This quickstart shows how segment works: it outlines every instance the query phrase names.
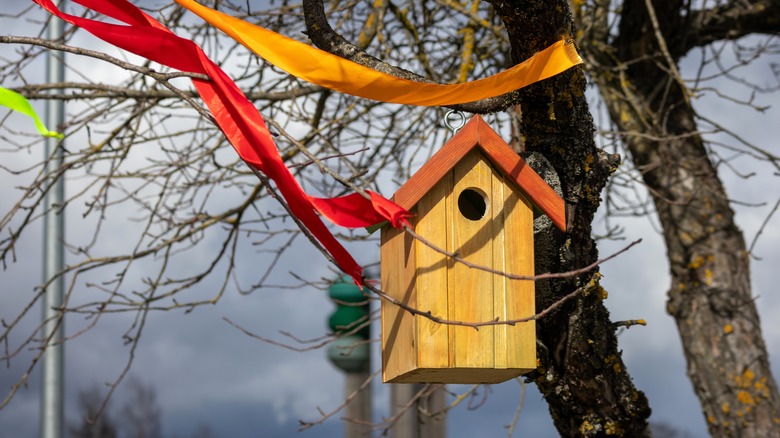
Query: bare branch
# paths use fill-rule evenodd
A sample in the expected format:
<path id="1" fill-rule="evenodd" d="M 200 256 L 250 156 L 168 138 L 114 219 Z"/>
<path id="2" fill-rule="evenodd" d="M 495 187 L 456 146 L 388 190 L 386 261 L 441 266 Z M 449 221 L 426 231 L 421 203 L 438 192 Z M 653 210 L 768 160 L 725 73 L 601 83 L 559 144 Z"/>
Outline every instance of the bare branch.
<path id="1" fill-rule="evenodd" d="M 685 34 L 681 40 L 682 44 L 676 54 L 678 58 L 693 48 L 703 46 L 719 40 L 734 40 L 750 34 L 768 34 L 777 35 L 780 31 L 780 5 L 777 1 L 769 0 L 753 0 L 748 2 L 738 1 L 731 1 L 708 9 L 692 11 L 687 24 L 682 30 Z"/>

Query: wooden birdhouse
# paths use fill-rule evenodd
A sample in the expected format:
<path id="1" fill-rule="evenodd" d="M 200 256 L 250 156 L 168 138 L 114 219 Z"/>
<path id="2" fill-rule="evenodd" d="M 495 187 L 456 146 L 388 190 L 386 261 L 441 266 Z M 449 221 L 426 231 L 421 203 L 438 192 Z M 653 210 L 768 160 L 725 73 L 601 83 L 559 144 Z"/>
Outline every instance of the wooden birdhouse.
<path id="1" fill-rule="evenodd" d="M 437 247 L 453 253 L 471 263 L 502 272 L 520 275 L 534 275 L 533 226 L 533 205 L 550 217 L 557 227 L 565 230 L 565 210 L 563 201 L 479 116 L 475 116 L 394 194 L 393 201 L 413 213 L 412 224 L 416 233 Z M 536 369 L 536 335 L 534 321 L 508 325 L 483 326 L 476 330 L 472 327 L 440 324 L 420 315 L 416 316 L 396 305 L 383 301 L 381 309 L 383 381 L 397 383 L 498 383 Z M 381 289 L 406 305 L 446 320 L 472 322 L 519 319 L 536 314 L 534 281 L 509 280 L 504 276 L 472 268 L 451 259 L 401 230 L 386 226 L 381 231 Z"/>

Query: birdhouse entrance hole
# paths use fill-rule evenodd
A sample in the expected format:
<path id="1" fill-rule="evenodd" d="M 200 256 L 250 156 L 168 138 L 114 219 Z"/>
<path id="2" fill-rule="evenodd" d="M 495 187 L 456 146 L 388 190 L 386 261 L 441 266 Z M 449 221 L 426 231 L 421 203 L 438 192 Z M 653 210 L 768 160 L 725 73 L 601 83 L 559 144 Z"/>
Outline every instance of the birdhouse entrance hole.
<path id="1" fill-rule="evenodd" d="M 458 208 L 461 214 L 466 218 L 470 220 L 475 221 L 482 219 L 486 214 L 488 206 L 486 195 L 479 190 L 474 188 L 467 188 L 461 192 L 458 198 Z"/>

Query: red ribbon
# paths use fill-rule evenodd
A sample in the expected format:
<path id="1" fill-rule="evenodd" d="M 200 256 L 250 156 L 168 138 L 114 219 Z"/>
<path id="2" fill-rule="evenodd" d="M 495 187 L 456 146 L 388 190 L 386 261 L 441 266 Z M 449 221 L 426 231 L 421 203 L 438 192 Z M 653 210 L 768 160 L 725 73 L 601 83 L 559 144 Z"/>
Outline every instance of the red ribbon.
<path id="1" fill-rule="evenodd" d="M 83 28 L 97 37 L 118 47 L 153 61 L 181 71 L 208 75 L 211 80 L 192 79 L 196 89 L 211 112 L 220 128 L 243 160 L 272 179 L 293 213 L 328 251 L 342 270 L 351 276 L 358 285 L 362 285 L 362 268 L 330 232 L 317 214 L 317 211 L 337 225 L 348 227 L 367 227 L 387 220 L 397 227 L 404 225 L 411 213 L 378 194 L 369 191 L 370 200 L 356 193 L 340 198 L 315 198 L 307 195 L 282 160 L 261 115 L 233 81 L 193 42 L 177 36 L 156 20 L 125 0 L 73 0 L 78 4 L 127 24 L 127 26 L 111 24 L 63 13 L 49 0 L 33 0 L 52 14 L 72 24 Z"/>

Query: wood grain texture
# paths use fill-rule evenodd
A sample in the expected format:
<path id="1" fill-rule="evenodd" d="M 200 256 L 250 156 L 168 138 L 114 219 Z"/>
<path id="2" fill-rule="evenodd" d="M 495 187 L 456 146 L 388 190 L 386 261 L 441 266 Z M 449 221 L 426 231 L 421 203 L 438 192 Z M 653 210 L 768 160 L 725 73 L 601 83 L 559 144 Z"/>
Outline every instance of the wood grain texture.
<path id="1" fill-rule="evenodd" d="M 444 255 L 416 241 L 417 274 L 416 279 L 418 310 L 430 311 L 432 315 L 447 319 L 449 314 L 448 287 L 448 260 Z M 452 174 L 446 176 L 418 202 L 415 231 L 440 248 L 447 248 L 450 227 L 448 223 L 451 215 L 447 210 L 447 198 L 452 192 Z M 449 327 L 418 316 L 416 332 L 418 346 L 417 351 L 417 365 L 422 368 L 444 368 L 449 366 Z"/>
<path id="2" fill-rule="evenodd" d="M 493 169 L 492 176 L 493 180 L 490 211 L 491 217 L 493 262 L 491 268 L 507 272 L 506 240 L 514 236 L 507 236 L 506 222 L 512 220 L 511 207 L 517 202 L 511 198 L 514 191 L 510 187 L 506 186 L 503 177 Z M 499 369 L 508 367 L 510 361 L 507 357 L 507 340 L 508 326 L 504 325 L 494 327 L 494 367 Z M 493 275 L 494 310 L 493 315 L 501 320 L 506 320 L 508 315 L 507 306 L 507 283 L 505 277 Z"/>
<path id="3" fill-rule="evenodd" d="M 477 190 L 487 197 L 488 210 L 492 202 L 489 198 L 492 193 L 492 170 L 478 150 L 474 150 L 463 158 L 453 170 L 454 184 L 452 196 L 453 204 L 453 218 L 451 222 L 453 229 L 453 238 L 448 250 L 457 253 L 467 261 L 484 266 L 493 266 L 491 215 L 488 211 L 479 221 L 465 218 L 458 207 L 458 198 L 464 190 Z M 487 321 L 493 318 L 493 285 L 492 274 L 482 270 L 472 269 L 458 262 L 452 267 L 453 279 L 452 286 L 449 290 L 450 298 L 455 304 L 454 313 L 450 315 L 453 320 L 475 322 Z M 450 339 L 451 347 L 454 351 L 454 367 L 493 368 L 494 362 L 493 335 L 495 328 L 490 326 L 477 329 L 462 327 L 454 327 L 454 339 Z"/>
<path id="4" fill-rule="evenodd" d="M 412 307 L 416 307 L 415 272 L 415 262 L 414 241 L 406 232 L 390 227 L 383 227 L 381 234 L 380 259 L 381 279 L 382 290 L 394 298 Z M 383 381 L 387 382 L 417 367 L 414 339 L 415 334 L 414 325 L 414 316 L 395 305 L 382 300 L 381 309 Z"/>
<path id="5" fill-rule="evenodd" d="M 506 237 L 501 251 L 504 256 L 506 272 L 519 275 L 534 275 L 533 219 L 533 209 L 531 203 L 516 189 L 506 186 L 507 190 L 505 201 L 500 215 L 504 216 L 504 232 Z M 505 335 L 507 367 L 511 368 L 531 370 L 536 368 L 536 323 L 532 321 L 505 327 Z M 506 304 L 504 317 L 508 320 L 524 318 L 535 314 L 535 285 L 534 281 L 512 280 L 502 276 L 497 276 L 497 282 L 503 283 L 503 295 L 496 291 L 496 301 L 502 301 Z"/>

